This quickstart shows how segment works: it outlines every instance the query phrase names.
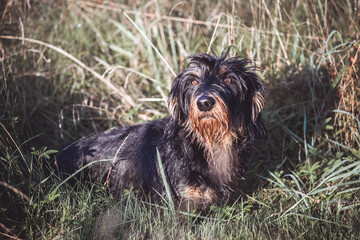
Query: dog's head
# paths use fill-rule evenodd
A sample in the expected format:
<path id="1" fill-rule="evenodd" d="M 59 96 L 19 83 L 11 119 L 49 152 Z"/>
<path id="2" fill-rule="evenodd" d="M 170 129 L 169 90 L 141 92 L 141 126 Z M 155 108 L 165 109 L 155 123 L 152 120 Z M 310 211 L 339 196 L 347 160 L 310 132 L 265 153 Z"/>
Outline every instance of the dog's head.
<path id="1" fill-rule="evenodd" d="M 169 95 L 169 107 L 172 115 L 168 129 L 171 133 L 176 127 L 184 127 L 194 138 L 199 138 L 208 143 L 221 140 L 227 134 L 248 136 L 254 138 L 265 138 L 266 132 L 261 117 L 261 112 L 265 104 L 264 95 L 265 88 L 262 81 L 256 73 L 258 69 L 249 59 L 236 57 L 228 58 L 230 47 L 218 57 L 205 54 L 197 54 L 189 57 L 190 62 L 187 68 L 180 73 L 173 82 L 171 91 Z"/>

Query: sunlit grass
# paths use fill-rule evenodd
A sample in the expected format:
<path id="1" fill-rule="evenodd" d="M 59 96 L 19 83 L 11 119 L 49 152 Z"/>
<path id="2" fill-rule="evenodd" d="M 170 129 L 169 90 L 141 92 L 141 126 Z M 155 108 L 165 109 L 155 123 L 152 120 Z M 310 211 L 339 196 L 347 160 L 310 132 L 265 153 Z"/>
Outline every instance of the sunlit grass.
<path id="1" fill-rule="evenodd" d="M 137 1 L 128 5 L 113 1 L 44 1 L 23 3 L 9 0 L 0 10 L 4 27 L 0 27 L 1 73 L 0 80 L 0 238 L 27 239 L 147 239 L 356 239 L 360 233 L 359 197 L 360 147 L 359 100 L 359 17 L 353 2 L 315 1 L 248 1 L 244 2 L 186 1 L 175 3 L 156 1 Z M 268 130 L 268 141 L 257 143 L 250 160 L 242 197 L 232 204 L 214 206 L 206 213 L 176 212 L 169 196 L 160 204 L 156 205 L 139 197 L 137 192 L 128 189 L 117 199 L 104 185 L 87 182 L 67 183 L 74 178 L 61 178 L 49 163 L 53 149 L 58 149 L 81 137 L 116 126 L 133 124 L 167 116 L 166 100 L 174 75 L 186 65 L 186 57 L 193 53 L 214 51 L 218 55 L 228 45 L 233 45 L 231 56 L 238 55 L 254 59 L 263 70 L 262 75 L 267 87 L 267 103 L 263 114 Z"/>

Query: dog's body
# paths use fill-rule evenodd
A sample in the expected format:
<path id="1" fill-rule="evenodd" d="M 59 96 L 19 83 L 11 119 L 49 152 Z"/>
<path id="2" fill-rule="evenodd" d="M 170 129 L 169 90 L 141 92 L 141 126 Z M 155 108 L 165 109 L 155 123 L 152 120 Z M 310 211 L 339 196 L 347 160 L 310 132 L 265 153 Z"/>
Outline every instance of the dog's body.
<path id="1" fill-rule="evenodd" d="M 169 97 L 170 117 L 140 125 L 114 129 L 81 140 L 64 149 L 57 157 L 57 165 L 64 171 L 72 173 L 89 163 L 88 172 L 93 180 L 108 183 L 115 192 L 125 188 L 132 188 L 141 190 L 155 201 L 166 194 L 164 180 L 161 175 L 157 154 L 158 150 L 165 174 L 174 200 L 182 208 L 190 207 L 203 208 L 211 204 L 225 201 L 229 199 L 237 189 L 244 176 L 246 162 L 254 138 L 265 137 L 266 133 L 262 123 L 260 113 L 264 104 L 264 85 L 255 73 L 256 67 L 247 65 L 251 63 L 248 59 L 227 58 L 228 50 L 218 58 L 205 54 L 200 54 L 190 57 L 191 61 L 188 68 L 181 72 L 174 81 Z"/>

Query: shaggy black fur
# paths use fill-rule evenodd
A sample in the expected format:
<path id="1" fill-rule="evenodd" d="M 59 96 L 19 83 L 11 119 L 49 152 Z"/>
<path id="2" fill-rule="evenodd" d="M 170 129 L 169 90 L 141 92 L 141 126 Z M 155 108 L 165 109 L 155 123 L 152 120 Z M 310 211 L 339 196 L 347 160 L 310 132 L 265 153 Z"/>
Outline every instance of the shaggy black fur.
<path id="1" fill-rule="evenodd" d="M 154 201 L 160 199 L 159 194 L 166 196 L 164 184 L 160 173 L 156 149 L 159 151 L 168 183 L 171 189 L 173 199 L 180 208 L 194 207 L 201 209 L 215 203 L 222 203 L 233 197 L 244 175 L 246 161 L 254 139 L 266 136 L 260 113 L 264 105 L 264 84 L 255 72 L 257 69 L 250 60 L 237 57 L 227 58 L 229 48 L 219 57 L 206 54 L 198 54 L 189 57 L 190 61 L 189 66 L 176 77 L 173 83 L 169 98 L 170 117 L 144 124 L 109 130 L 78 141 L 61 151 L 56 157 L 56 162 L 60 170 L 73 173 L 85 165 L 91 163 L 87 170 L 93 180 L 108 183 L 116 193 L 125 188 L 132 188 L 141 190 Z"/>

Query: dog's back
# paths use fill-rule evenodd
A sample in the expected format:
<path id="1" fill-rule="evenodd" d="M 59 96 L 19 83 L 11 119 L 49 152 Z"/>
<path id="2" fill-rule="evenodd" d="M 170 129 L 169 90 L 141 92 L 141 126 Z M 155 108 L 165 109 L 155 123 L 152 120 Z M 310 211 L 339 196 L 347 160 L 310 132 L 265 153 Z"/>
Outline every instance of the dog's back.
<path id="1" fill-rule="evenodd" d="M 156 148 L 161 149 L 164 144 L 163 140 L 164 128 L 169 119 L 164 119 L 153 121 L 145 124 L 113 129 L 84 138 L 63 149 L 56 157 L 56 163 L 60 171 L 72 174 L 77 171 L 88 174 L 94 181 L 107 183 L 116 191 L 125 188 L 129 188 L 133 187 L 137 189 L 141 187 L 144 190 L 148 190 L 155 186 L 156 176 Z"/>

